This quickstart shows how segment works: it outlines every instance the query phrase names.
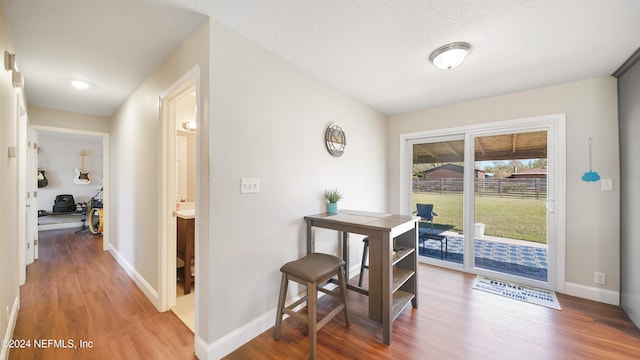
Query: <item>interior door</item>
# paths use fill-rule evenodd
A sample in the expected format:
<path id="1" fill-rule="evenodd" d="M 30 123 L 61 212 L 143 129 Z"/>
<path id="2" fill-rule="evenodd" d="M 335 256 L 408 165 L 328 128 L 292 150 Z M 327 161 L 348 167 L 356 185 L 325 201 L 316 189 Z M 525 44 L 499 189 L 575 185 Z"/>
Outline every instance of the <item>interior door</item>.
<path id="1" fill-rule="evenodd" d="M 37 155 L 38 151 L 37 146 L 37 132 L 29 126 L 28 133 L 27 166 L 27 180 L 28 196 L 27 219 L 26 223 L 27 231 L 27 242 L 30 238 L 31 246 L 31 250 L 28 254 L 28 264 L 38 259 L 38 202 L 37 195 L 38 191 L 37 184 Z"/>
<path id="2" fill-rule="evenodd" d="M 188 198 L 187 194 L 188 190 L 187 185 L 188 185 L 187 170 L 187 137 L 178 135 L 176 138 L 176 189 L 177 202 L 185 202 Z"/>

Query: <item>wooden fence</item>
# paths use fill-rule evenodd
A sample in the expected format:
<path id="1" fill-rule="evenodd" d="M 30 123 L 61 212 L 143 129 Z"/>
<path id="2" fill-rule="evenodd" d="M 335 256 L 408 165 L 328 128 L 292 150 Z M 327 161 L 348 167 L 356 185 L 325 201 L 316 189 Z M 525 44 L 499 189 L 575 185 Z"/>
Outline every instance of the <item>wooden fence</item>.
<path id="1" fill-rule="evenodd" d="M 546 179 L 537 178 L 507 179 L 476 179 L 475 184 L 475 192 L 476 196 L 491 196 L 498 197 L 525 198 L 536 198 L 534 199 L 546 198 L 547 190 L 547 183 Z M 461 193 L 463 190 L 463 179 L 446 179 L 413 179 L 413 192 L 456 193 Z"/>

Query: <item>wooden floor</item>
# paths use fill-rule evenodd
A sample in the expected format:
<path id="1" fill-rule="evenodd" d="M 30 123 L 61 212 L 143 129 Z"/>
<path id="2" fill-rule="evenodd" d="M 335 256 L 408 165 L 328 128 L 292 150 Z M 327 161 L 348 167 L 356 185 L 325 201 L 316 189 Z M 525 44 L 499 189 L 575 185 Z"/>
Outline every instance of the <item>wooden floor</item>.
<path id="1" fill-rule="evenodd" d="M 640 359 L 640 332 L 619 307 L 589 301 L 559 294 L 559 300 L 563 309 L 559 311 L 518 301 L 472 289 L 474 275 L 424 265 L 419 265 L 419 309 L 406 308 L 393 324 L 393 343 L 389 346 L 382 343 L 382 331 L 379 325 L 367 319 L 367 298 L 352 291 L 348 291 L 348 303 L 352 326 L 346 328 L 341 314 L 325 325 L 318 335 L 317 359 L 485 359 Z M 283 324 L 280 340 L 273 340 L 273 328 L 267 331 L 227 356 L 227 360 L 264 359 L 306 359 L 309 348 L 306 325 L 289 317 Z M 323 305 L 323 314 L 334 300 L 325 295 L 318 303 Z"/>
<path id="2" fill-rule="evenodd" d="M 30 340 L 30 349 L 11 349 L 9 359 L 194 359 L 194 334 L 170 311 L 160 314 L 109 253 L 102 251 L 102 238 L 86 232 L 76 234 L 74 228 L 39 232 L 39 260 L 28 266 L 26 284 L 21 287 L 21 304 L 13 339 Z M 91 342 L 92 348 L 81 348 L 81 341 Z M 70 349 L 61 347 L 73 345 Z"/>
<path id="3" fill-rule="evenodd" d="M 584 300 L 559 294 L 562 311 L 524 303 L 472 289 L 473 275 L 420 264 L 419 275 L 419 309 L 406 308 L 394 323 L 392 346 L 383 345 L 380 325 L 367 319 L 367 297 L 348 291 L 348 302 L 352 325 L 346 328 L 340 314 L 321 330 L 318 337 L 318 359 L 628 359 L 640 359 L 640 332 L 619 307 Z M 40 232 L 40 259 L 27 268 L 27 282 L 21 289 L 21 308 L 13 338 L 31 340 L 31 349 L 10 351 L 10 359 L 194 359 L 193 335 L 171 312 L 159 313 L 109 254 L 102 251 L 102 239 L 87 233 L 75 234 L 73 229 Z M 308 339 L 305 325 L 288 318 L 283 324 L 281 339 L 275 342 L 270 329 L 227 356 L 226 359 L 304 359 L 308 357 Z M 71 339 L 77 348 L 34 348 L 35 339 L 57 341 Z M 325 313 L 332 300 L 325 296 L 318 301 Z M 94 348 L 79 348 L 80 340 L 91 341 Z"/>

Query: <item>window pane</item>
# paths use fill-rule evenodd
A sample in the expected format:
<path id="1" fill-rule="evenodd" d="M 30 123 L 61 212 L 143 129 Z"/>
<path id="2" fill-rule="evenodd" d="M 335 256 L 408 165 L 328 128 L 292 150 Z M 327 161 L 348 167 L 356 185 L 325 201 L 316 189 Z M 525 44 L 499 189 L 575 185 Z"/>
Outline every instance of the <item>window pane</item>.
<path id="1" fill-rule="evenodd" d="M 464 158 L 464 140 L 444 141 L 423 143 L 413 145 L 413 179 L 412 210 L 423 219 L 420 223 L 419 254 L 430 258 L 462 264 L 464 251 L 463 232 L 464 228 L 463 224 Z M 417 212 L 425 208 L 425 212 Z"/>
<path id="2" fill-rule="evenodd" d="M 505 134 L 475 138 L 475 157 L 474 236 L 475 267 L 547 282 L 547 216 L 545 204 L 547 189 L 547 131 L 532 132 Z"/>

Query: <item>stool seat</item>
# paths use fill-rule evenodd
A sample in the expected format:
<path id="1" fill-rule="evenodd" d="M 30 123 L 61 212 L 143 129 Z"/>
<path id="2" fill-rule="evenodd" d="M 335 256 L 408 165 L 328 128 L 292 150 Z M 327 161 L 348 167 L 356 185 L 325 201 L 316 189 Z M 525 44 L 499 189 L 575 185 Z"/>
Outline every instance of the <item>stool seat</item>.
<path id="1" fill-rule="evenodd" d="M 345 262 L 339 258 L 331 255 L 320 253 L 314 253 L 297 260 L 295 260 L 287 263 L 280 268 L 280 271 L 286 274 L 294 276 L 302 280 L 310 282 L 315 282 L 327 276 L 336 274 L 339 268 L 345 266 Z"/>
<path id="2" fill-rule="evenodd" d="M 341 259 L 331 255 L 320 253 L 312 253 L 300 259 L 288 262 L 280 268 L 282 275 L 278 304 L 276 322 L 274 330 L 274 339 L 279 339 L 281 331 L 282 319 L 285 314 L 308 324 L 308 329 L 310 345 L 310 359 L 316 359 L 317 333 L 323 326 L 340 312 L 344 313 L 345 322 L 348 326 L 350 322 L 347 308 L 346 295 L 345 262 Z M 317 295 L 318 291 L 339 298 L 342 302 L 320 320 L 317 315 Z M 285 303 L 289 281 L 294 281 L 307 286 L 307 294 L 287 307 Z M 322 287 L 325 282 L 331 279 L 334 275 L 338 276 L 339 284 L 338 291 Z M 304 315 L 293 310 L 299 305 L 307 301 L 307 314 Z"/>

